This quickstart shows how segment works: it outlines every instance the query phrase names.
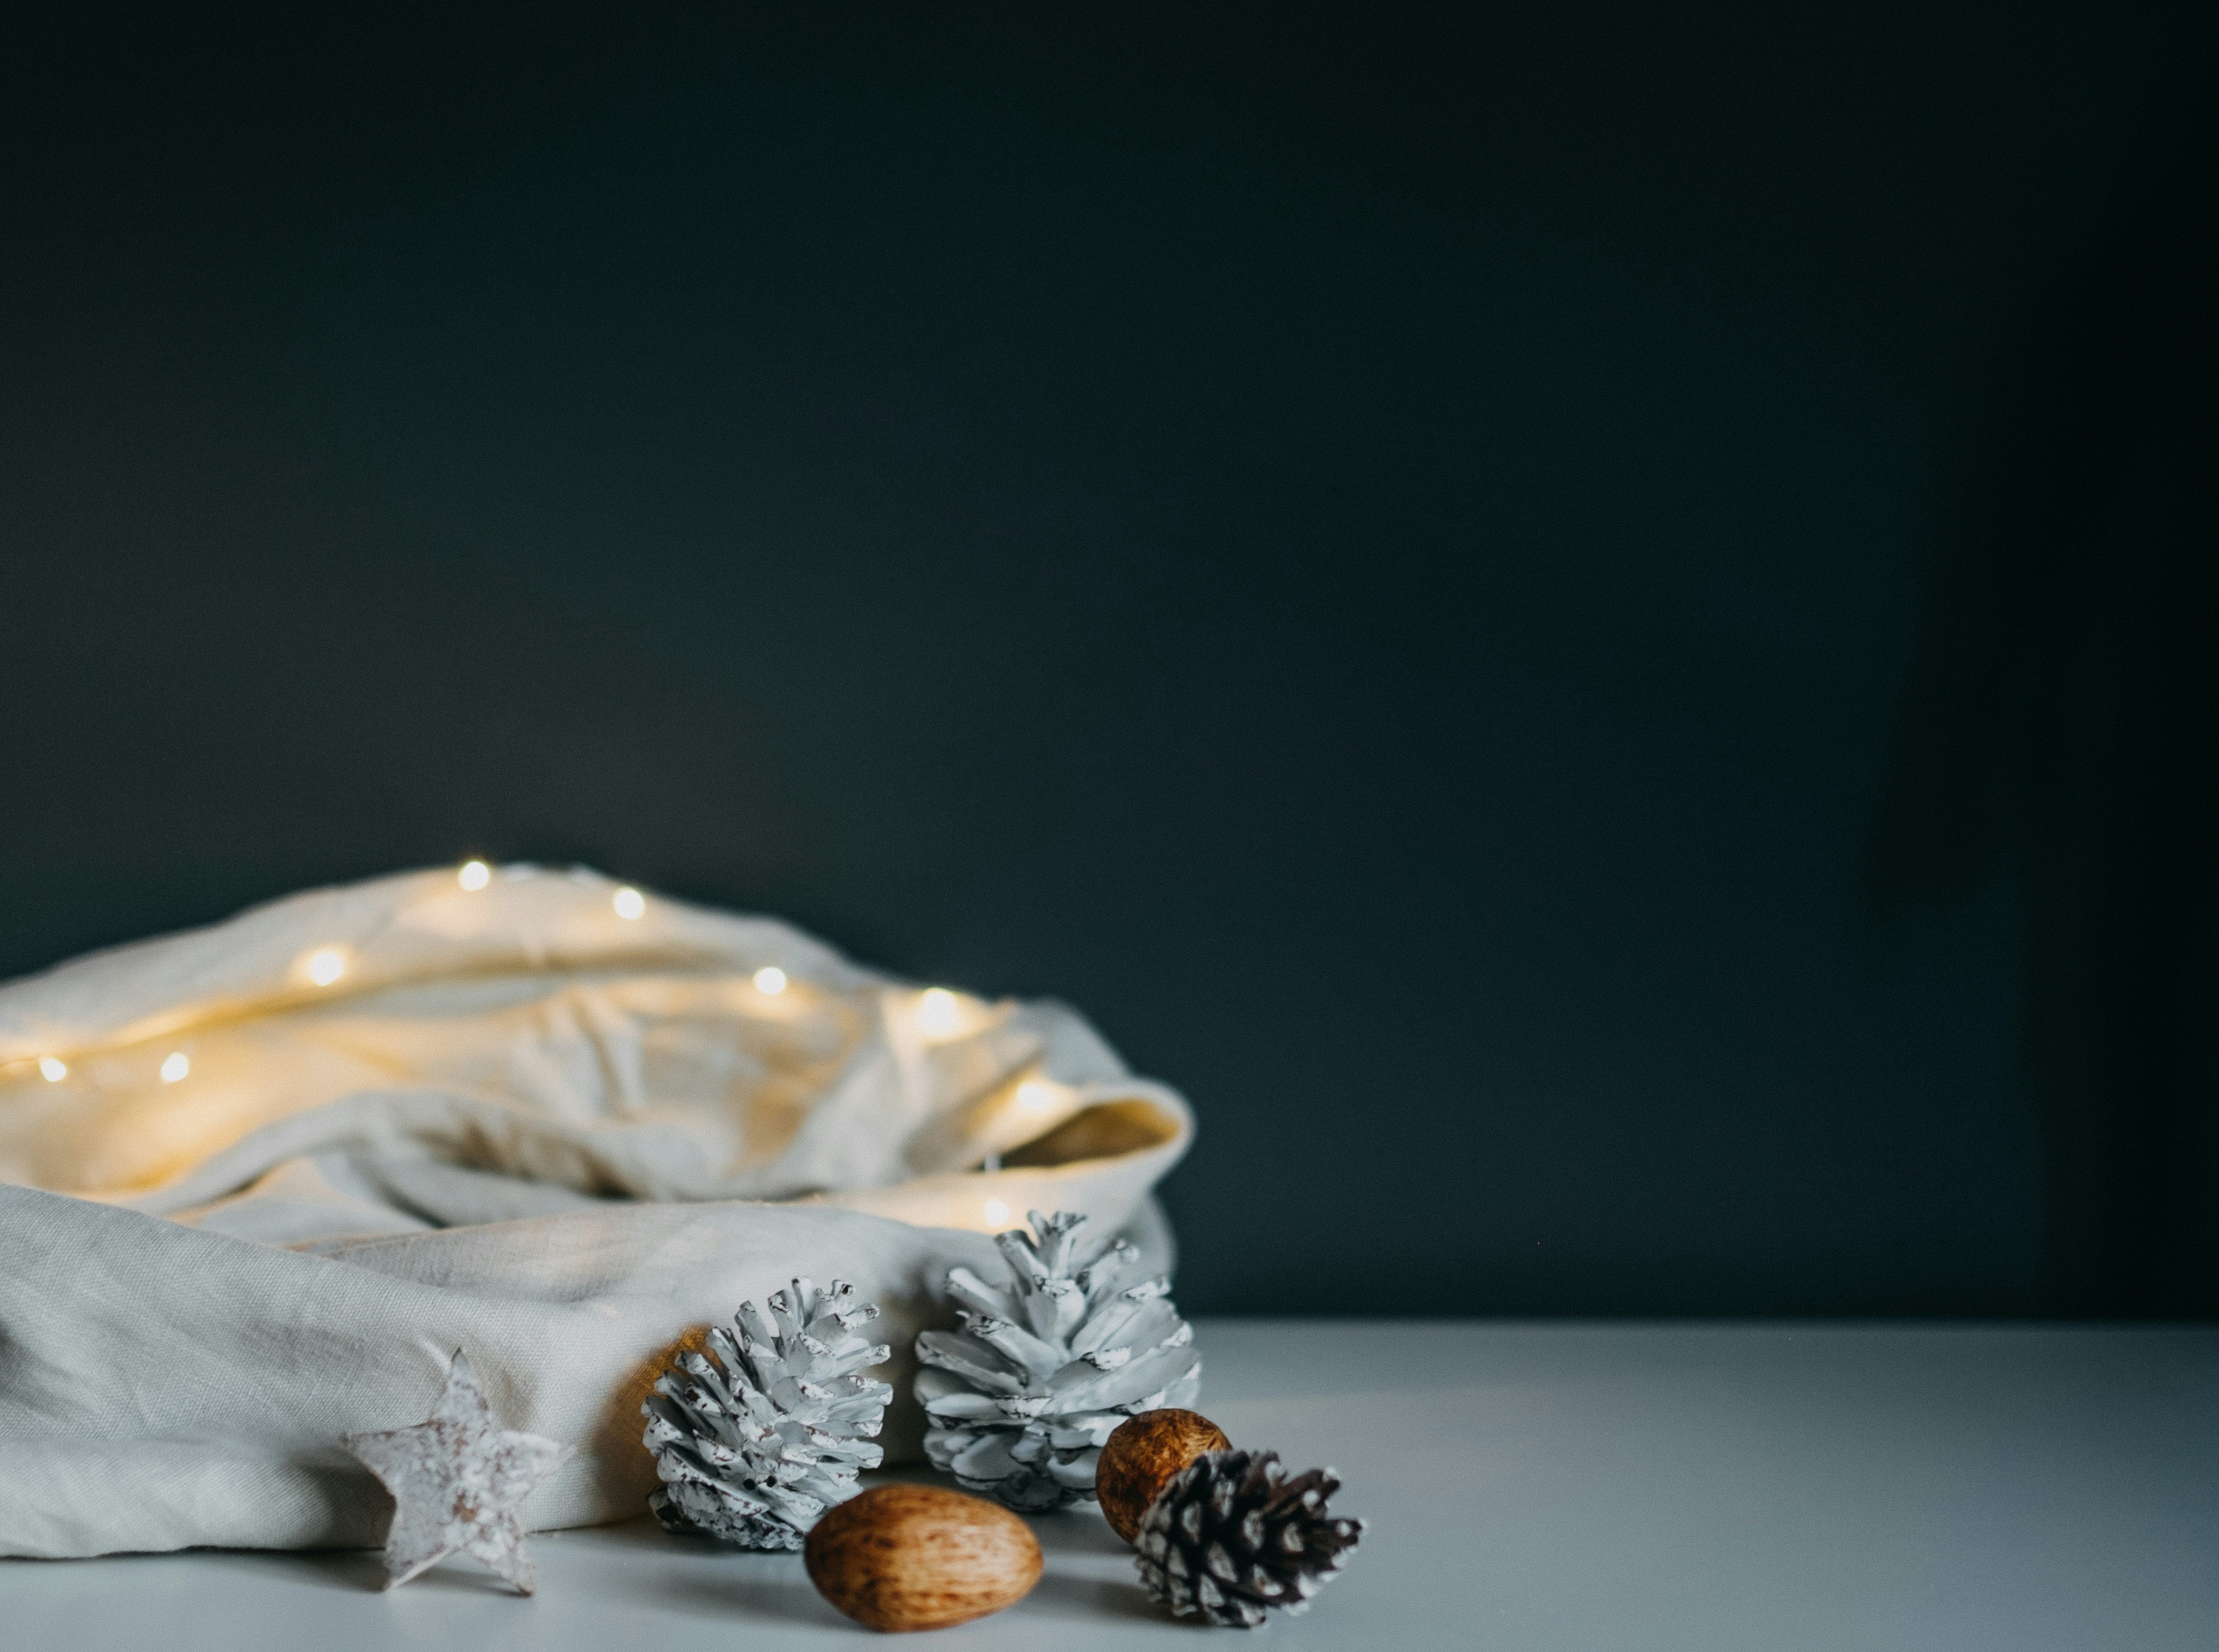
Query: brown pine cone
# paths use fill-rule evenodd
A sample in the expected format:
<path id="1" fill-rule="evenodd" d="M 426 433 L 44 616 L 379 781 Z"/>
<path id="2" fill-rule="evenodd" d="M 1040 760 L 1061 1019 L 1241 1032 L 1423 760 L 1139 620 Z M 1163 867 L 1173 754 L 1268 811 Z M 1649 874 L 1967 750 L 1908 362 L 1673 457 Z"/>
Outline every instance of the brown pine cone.
<path id="1" fill-rule="evenodd" d="M 1171 1480 L 1148 1508 L 1140 1528 L 1138 1566 L 1142 1581 L 1153 1595 L 1179 1618 L 1197 1616 L 1215 1624 L 1252 1628 L 1263 1624 L 1269 1608 L 1300 1614 L 1323 1583 L 1339 1572 L 1363 1533 L 1362 1521 L 1330 1517 L 1325 1504 L 1340 1483 L 1331 1469 L 1314 1469 L 1290 1478 L 1275 1453 L 1232 1450 L 1205 1454 Z"/>

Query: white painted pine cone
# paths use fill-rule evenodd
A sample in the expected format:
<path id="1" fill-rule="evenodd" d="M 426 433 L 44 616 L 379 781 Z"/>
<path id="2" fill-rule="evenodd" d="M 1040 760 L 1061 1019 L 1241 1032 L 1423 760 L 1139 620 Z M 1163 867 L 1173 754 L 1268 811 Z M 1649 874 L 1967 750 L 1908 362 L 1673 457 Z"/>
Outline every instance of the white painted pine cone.
<path id="1" fill-rule="evenodd" d="M 685 1355 L 642 1407 L 648 1423 L 643 1442 L 655 1456 L 663 1484 L 650 1494 L 650 1505 L 668 1530 L 702 1532 L 751 1549 L 795 1550 L 826 1508 L 855 1494 L 858 1471 L 880 1465 L 883 1450 L 875 1443 L 892 1387 L 858 1373 L 890 1357 L 891 1350 L 855 1332 L 880 1313 L 874 1305 L 857 1301 L 853 1287 L 840 1280 L 821 1293 L 805 1278 L 769 1296 L 768 1316 L 747 1301 L 734 1317 L 738 1337 L 718 1326 L 708 1335 L 712 1359 L 697 1351 Z"/>
<path id="2" fill-rule="evenodd" d="M 1097 1460 L 1110 1432 L 1128 1416 L 1165 1407 L 1190 1407 L 1200 1391 L 1201 1360 L 1189 1326 L 1172 1306 L 1165 1277 L 1129 1279 L 1140 1259 L 1136 1249 L 1121 1240 L 1094 1254 L 1081 1244 L 1082 1214 L 1029 1213 L 1035 1236 L 1019 1229 L 997 1236 L 1011 1276 L 1006 1286 L 990 1285 L 960 1266 L 947 1279 L 962 1329 L 920 1333 L 916 1392 L 928 1414 L 927 1456 L 966 1487 L 1023 1511 L 1042 1510 L 1093 1497 Z"/>

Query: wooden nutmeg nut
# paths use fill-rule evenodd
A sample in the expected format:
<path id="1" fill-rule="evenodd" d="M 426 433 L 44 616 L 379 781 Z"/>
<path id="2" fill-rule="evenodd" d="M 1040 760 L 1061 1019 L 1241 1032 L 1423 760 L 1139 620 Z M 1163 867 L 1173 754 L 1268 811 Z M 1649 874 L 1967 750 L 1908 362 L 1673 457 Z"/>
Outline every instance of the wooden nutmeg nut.
<path id="1" fill-rule="evenodd" d="M 809 1531 L 803 1550 L 807 1572 L 821 1594 L 841 1612 L 873 1630 L 892 1633 L 929 1630 L 958 1624 L 1005 1608 L 1027 1595 L 1041 1577 L 1044 1558 L 1032 1531 L 1017 1515 L 982 1499 L 936 1487 L 898 1484 L 877 1487 L 834 1506 Z"/>
<path id="2" fill-rule="evenodd" d="M 1097 1466 L 1096 1492 L 1100 1506 L 1112 1528 L 1128 1543 L 1134 1542 L 1145 1513 L 1159 1492 L 1176 1475 L 1204 1453 L 1229 1449 L 1232 1442 L 1216 1425 L 1197 1413 L 1177 1408 L 1163 1408 L 1136 1415 L 1116 1427 L 1103 1447 Z"/>

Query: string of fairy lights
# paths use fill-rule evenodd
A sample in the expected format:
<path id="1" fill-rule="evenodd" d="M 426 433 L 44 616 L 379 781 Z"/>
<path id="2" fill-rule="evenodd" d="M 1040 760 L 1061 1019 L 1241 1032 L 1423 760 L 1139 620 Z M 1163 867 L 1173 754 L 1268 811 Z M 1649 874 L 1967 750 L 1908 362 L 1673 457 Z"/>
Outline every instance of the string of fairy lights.
<path id="1" fill-rule="evenodd" d="M 948 988 L 934 986 L 919 991 L 914 1003 L 914 1027 L 918 1036 L 928 1044 L 959 1036 L 967 1021 L 962 998 Z M 333 988 L 346 978 L 354 960 L 350 947 L 328 943 L 309 949 L 296 960 L 293 972 L 299 980 L 319 990 Z M 1017 1108 L 1026 1115 L 1044 1115 L 1065 1096 L 1064 1087 L 1033 1077 L 1017 1084 L 1013 1096 Z M 640 889 L 626 884 L 612 890 L 610 907 L 618 920 L 635 922 L 645 917 L 648 898 Z M 465 893 L 482 892 L 494 882 L 497 869 L 484 860 L 473 858 L 462 864 L 455 873 L 456 885 Z M 786 972 L 774 964 L 755 969 L 749 979 L 755 991 L 770 999 L 785 995 L 792 983 Z M 71 1078 L 71 1065 L 62 1054 L 48 1053 L 28 1064 L 21 1060 L 4 1064 L 8 1069 L 34 1065 L 40 1078 L 59 1085 Z M 165 1053 L 156 1071 L 164 1085 L 176 1085 L 188 1079 L 193 1070 L 190 1051 L 178 1047 Z M 1009 1221 L 1011 1212 L 1005 1201 L 989 1199 L 981 1212 L 989 1226 L 998 1228 Z M 1001 1169 L 999 1152 L 988 1153 L 982 1168 L 990 1174 Z M 522 866 L 504 869 L 502 875 L 536 875 L 539 868 Z"/>

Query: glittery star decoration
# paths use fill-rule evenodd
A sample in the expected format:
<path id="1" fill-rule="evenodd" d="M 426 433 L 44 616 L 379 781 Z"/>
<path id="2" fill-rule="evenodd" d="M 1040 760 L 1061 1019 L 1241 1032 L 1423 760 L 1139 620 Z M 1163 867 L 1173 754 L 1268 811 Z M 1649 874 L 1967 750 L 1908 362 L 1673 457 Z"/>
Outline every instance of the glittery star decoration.
<path id="1" fill-rule="evenodd" d="M 526 1596 L 534 1592 L 537 1579 L 518 1511 L 525 1499 L 572 1450 L 544 1437 L 503 1428 L 490 1407 L 464 1355 L 459 1349 L 452 1358 L 444 1390 L 428 1420 L 420 1425 L 387 1432 L 346 1433 L 343 1443 L 390 1491 L 397 1505 L 385 1547 L 388 1590 L 405 1584 L 449 1555 L 462 1552 L 481 1561 Z"/>

